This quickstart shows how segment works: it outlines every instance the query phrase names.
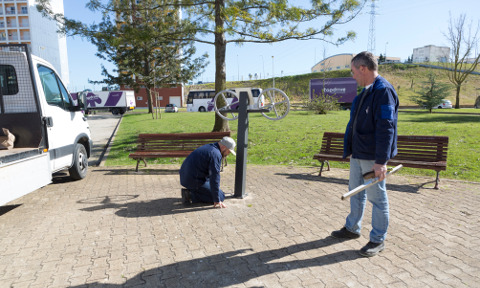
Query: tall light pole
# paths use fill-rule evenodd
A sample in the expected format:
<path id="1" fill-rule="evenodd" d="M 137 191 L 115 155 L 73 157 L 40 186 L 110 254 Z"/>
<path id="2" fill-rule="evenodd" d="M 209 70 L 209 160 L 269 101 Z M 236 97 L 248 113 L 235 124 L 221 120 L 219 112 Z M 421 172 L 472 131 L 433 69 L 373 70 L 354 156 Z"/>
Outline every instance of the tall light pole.
<path id="1" fill-rule="evenodd" d="M 272 72 L 273 84 L 273 88 L 275 88 L 275 83 L 274 68 L 274 56 L 272 56 Z"/>
<path id="2" fill-rule="evenodd" d="M 387 53 L 387 44 L 389 44 L 387 41 L 385 44 L 385 52 L 384 56 L 385 58 L 385 62 L 387 62 L 387 55 L 386 57 Z"/>
<path id="3" fill-rule="evenodd" d="M 238 81 L 240 81 L 239 72 L 239 62 L 238 53 L 237 56 L 237 69 Z"/>
<path id="4" fill-rule="evenodd" d="M 261 55 L 262 59 L 263 69 L 263 79 L 267 78 L 266 77 L 265 72 L 264 59 L 263 55 Z"/>

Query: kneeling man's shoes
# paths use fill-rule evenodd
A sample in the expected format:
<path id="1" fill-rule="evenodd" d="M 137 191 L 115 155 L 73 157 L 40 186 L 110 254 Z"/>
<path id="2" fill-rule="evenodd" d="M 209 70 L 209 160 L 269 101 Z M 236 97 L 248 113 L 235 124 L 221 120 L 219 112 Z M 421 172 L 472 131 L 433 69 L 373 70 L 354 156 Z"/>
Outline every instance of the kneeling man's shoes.
<path id="1" fill-rule="evenodd" d="M 182 188 L 181 191 L 182 203 L 186 205 L 192 204 L 191 203 L 190 191 L 188 189 Z"/>

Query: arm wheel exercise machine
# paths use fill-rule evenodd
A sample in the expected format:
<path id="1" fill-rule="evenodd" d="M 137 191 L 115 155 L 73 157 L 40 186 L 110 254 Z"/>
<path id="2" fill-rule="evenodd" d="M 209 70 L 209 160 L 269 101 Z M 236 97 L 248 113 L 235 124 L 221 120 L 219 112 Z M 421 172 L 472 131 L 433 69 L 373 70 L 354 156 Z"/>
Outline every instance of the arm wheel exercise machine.
<path id="1" fill-rule="evenodd" d="M 241 91 L 238 96 L 234 91 L 228 90 L 220 91 L 214 98 L 214 109 L 218 116 L 229 121 L 238 120 L 237 149 L 236 164 L 234 197 L 239 198 L 245 198 L 246 166 L 248 137 L 249 113 L 260 113 L 266 118 L 272 120 L 279 120 L 285 118 L 289 112 L 290 108 L 290 102 L 288 96 L 281 90 L 274 88 L 270 88 L 265 90 L 260 94 L 256 105 L 248 105 L 248 93 Z M 217 101 L 221 96 L 225 104 L 221 107 L 217 107 Z M 232 103 L 228 104 L 227 98 L 233 98 Z M 231 109 L 235 107 L 237 109 Z"/>

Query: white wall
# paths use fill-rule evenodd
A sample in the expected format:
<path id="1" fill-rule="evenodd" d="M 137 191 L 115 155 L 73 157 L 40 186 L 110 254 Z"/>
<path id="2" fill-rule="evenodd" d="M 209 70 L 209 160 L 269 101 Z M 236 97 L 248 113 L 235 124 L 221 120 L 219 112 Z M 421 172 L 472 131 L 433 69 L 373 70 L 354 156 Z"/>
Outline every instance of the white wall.
<path id="1" fill-rule="evenodd" d="M 37 10 L 35 4 L 35 0 L 28 0 L 29 17 L 30 23 L 32 53 L 46 60 L 52 64 L 66 86 L 69 84 L 69 75 L 66 40 L 65 36 L 61 35 L 57 33 L 57 26 L 56 22 L 42 16 Z M 63 0 L 51 0 L 51 6 L 55 13 L 64 13 Z"/>

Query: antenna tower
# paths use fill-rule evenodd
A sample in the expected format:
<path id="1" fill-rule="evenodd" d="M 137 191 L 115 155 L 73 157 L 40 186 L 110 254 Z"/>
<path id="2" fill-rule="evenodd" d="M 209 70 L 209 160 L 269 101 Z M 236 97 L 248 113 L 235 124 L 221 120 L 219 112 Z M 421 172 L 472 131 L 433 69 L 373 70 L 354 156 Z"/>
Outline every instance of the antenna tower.
<path id="1" fill-rule="evenodd" d="M 368 47 L 368 51 L 375 55 L 375 45 L 376 47 L 375 40 L 375 17 L 376 13 L 375 8 L 376 10 L 375 1 L 376 0 L 372 0 L 370 15 L 370 25 L 369 30 Z"/>

